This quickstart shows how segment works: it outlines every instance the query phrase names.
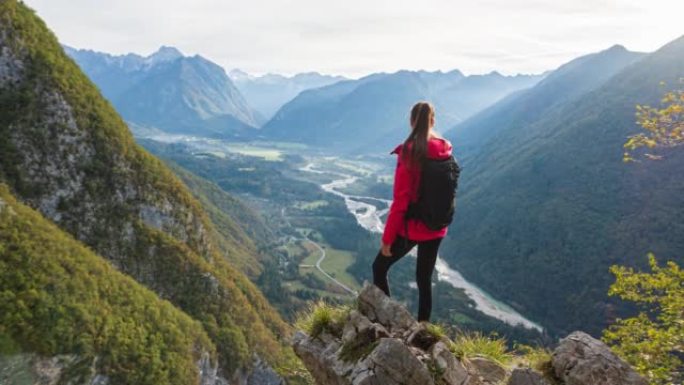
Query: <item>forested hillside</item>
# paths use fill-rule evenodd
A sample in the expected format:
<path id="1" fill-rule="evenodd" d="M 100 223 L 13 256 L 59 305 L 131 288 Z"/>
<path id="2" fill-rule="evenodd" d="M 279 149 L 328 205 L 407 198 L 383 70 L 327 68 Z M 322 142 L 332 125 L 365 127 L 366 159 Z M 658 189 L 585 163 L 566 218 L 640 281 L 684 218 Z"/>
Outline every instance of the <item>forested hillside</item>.
<path id="1" fill-rule="evenodd" d="M 636 104 L 657 105 L 664 90 L 680 86 L 679 79 L 684 77 L 684 38 L 680 38 L 652 54 L 639 58 L 616 47 L 574 65 L 574 70 L 600 59 L 609 66 L 591 65 L 565 80 L 570 71 L 552 74 L 535 88 L 514 96 L 456 128 L 451 136 L 458 154 L 463 154 L 464 169 L 459 194 L 456 219 L 444 248 L 444 256 L 469 278 L 558 334 L 581 328 L 596 334 L 623 311 L 607 298 L 607 290 L 612 278 L 608 271 L 610 265 L 646 266 L 646 252 L 653 251 L 661 258 L 682 262 L 684 245 L 681 222 L 684 212 L 682 168 L 684 161 L 682 153 L 668 153 L 663 161 L 647 165 L 640 163 L 627 165 L 622 162 L 623 144 L 628 136 L 636 132 L 635 109 Z M 551 82 L 579 86 L 574 97 L 549 100 Z M 580 86 L 585 76 L 597 83 Z M 610 70 L 597 77 L 597 69 Z"/>
<path id="2" fill-rule="evenodd" d="M 238 238 L 229 238 L 216 231 L 200 204 L 169 169 L 135 143 L 124 122 L 78 67 L 63 51 L 56 39 L 39 18 L 21 2 L 12 0 L 0 3 L 0 97 L 3 107 L 0 111 L 0 177 L 16 197 L 112 263 L 117 268 L 200 322 L 216 347 L 223 375 L 232 376 L 236 369 L 250 367 L 253 352 L 277 368 L 289 362 L 291 351 L 283 343 L 290 330 L 254 285 L 228 261 L 250 259 L 256 255 L 226 256 L 222 251 L 231 249 L 236 253 L 250 253 L 250 247 L 234 244 Z"/>
<path id="3" fill-rule="evenodd" d="M 33 210 L 18 202 L 9 192 L 7 186 L 0 184 L 0 351 L 0 357 L 30 351 L 47 357 L 62 354 L 76 354 L 78 359 L 71 365 L 66 365 L 69 380 L 84 383 L 97 373 L 107 376 L 115 383 L 138 384 L 183 384 L 198 383 L 200 374 L 194 364 L 202 359 L 215 366 L 216 349 L 199 322 L 193 319 L 131 278 L 116 270 L 112 265 Z M 88 370 L 92 365 L 94 374 Z"/>

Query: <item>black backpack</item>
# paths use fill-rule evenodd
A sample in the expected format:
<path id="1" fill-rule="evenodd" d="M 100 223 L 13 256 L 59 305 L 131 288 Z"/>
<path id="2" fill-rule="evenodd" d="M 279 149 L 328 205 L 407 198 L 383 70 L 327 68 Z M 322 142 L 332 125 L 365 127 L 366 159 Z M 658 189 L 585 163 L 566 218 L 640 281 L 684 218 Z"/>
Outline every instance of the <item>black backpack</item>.
<path id="1" fill-rule="evenodd" d="M 421 221 L 431 230 L 439 230 L 447 226 L 452 222 L 455 209 L 455 196 L 461 169 L 453 155 L 445 159 L 426 159 L 421 169 L 420 185 L 418 189 L 418 200 L 409 204 L 405 217 L 406 227 L 409 219 L 417 219 Z"/>

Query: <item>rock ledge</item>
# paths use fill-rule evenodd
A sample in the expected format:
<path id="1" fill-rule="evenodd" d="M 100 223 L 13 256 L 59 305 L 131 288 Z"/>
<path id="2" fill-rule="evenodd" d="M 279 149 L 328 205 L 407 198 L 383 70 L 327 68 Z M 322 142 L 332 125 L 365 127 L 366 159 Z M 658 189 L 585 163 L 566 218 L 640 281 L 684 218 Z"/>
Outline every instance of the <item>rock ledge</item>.
<path id="1" fill-rule="evenodd" d="M 317 336 L 311 336 L 300 330 L 293 337 L 293 348 L 319 385 L 496 385 L 500 384 L 517 385 L 614 385 L 646 385 L 646 381 L 635 372 L 630 366 L 613 354 L 605 344 L 582 332 L 576 332 L 561 341 L 552 356 L 552 365 L 555 378 L 546 378 L 540 373 L 530 368 L 507 368 L 492 360 L 481 357 L 460 360 L 451 352 L 450 347 L 453 343 L 447 337 L 437 336 L 430 332 L 425 324 L 417 322 L 403 305 L 389 298 L 374 285 L 365 283 L 358 297 L 357 308 L 350 310 L 342 325 L 327 327 Z"/>

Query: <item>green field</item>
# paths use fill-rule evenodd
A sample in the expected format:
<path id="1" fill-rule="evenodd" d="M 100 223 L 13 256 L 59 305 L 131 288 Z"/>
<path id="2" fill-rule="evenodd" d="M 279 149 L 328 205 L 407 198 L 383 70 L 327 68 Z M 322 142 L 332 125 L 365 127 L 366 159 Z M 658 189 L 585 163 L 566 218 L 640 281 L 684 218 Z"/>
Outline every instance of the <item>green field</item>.
<path id="1" fill-rule="evenodd" d="M 326 257 L 320 266 L 329 274 L 351 288 L 357 289 L 361 287 L 356 279 L 346 271 L 346 268 L 352 264 L 354 259 L 353 254 L 347 251 L 329 248 L 331 246 L 324 244 L 320 244 L 326 250 Z M 311 244 L 309 244 L 305 247 L 311 252 L 300 264 L 300 273 L 305 274 L 308 272 L 312 272 L 326 282 L 331 282 L 330 279 L 323 275 L 319 270 L 314 267 L 320 256 L 320 251 Z"/>
<path id="2" fill-rule="evenodd" d="M 329 274 L 351 288 L 359 289 L 360 285 L 356 279 L 346 271 L 346 268 L 354 262 L 354 257 L 352 253 L 348 251 L 333 249 L 324 244 L 327 255 L 324 261 L 321 263 L 321 267 Z"/>
<path id="3" fill-rule="evenodd" d="M 262 147 L 244 144 L 234 143 L 224 145 L 226 149 L 231 152 L 238 153 L 243 155 L 250 156 L 259 157 L 269 161 L 281 161 L 283 152 L 280 150 L 274 148 Z"/>

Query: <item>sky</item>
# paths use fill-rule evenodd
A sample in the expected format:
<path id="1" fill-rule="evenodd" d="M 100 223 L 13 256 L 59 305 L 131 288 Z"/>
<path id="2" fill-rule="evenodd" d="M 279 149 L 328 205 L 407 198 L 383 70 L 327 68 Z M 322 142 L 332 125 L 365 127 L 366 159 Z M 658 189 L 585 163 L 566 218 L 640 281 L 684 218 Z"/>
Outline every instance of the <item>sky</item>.
<path id="1" fill-rule="evenodd" d="M 47 23 L 63 44 L 116 54 L 133 53 L 149 55 L 163 45 L 178 47 L 186 55 L 199 54 L 221 65 L 227 70 L 238 68 L 253 74 L 278 73 L 287 75 L 310 71 L 356 77 L 375 72 L 393 72 L 400 69 L 449 70 L 458 69 L 467 74 L 487 73 L 495 70 L 504 74 L 537 73 L 553 69 L 577 56 L 606 49 L 615 44 L 622 44 L 631 50 L 649 52 L 683 35 L 684 0 L 415 0 L 240 0 L 25 0 Z"/>

